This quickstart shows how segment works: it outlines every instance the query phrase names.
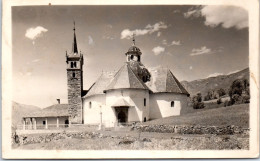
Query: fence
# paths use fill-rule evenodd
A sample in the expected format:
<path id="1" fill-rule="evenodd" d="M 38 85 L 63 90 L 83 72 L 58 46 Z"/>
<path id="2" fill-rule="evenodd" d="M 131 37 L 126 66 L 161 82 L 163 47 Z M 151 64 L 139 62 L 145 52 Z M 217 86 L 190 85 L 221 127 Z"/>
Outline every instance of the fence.
<path id="1" fill-rule="evenodd" d="M 57 127 L 57 124 L 49 124 L 47 125 L 17 125 L 17 130 L 37 130 L 52 129 L 61 129 L 69 127 L 69 124 L 59 124 Z"/>

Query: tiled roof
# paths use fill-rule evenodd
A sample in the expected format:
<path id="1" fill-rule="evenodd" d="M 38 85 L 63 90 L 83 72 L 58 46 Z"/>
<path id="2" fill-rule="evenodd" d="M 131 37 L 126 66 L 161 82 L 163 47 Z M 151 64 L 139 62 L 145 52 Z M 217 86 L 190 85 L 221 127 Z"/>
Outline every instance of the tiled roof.
<path id="1" fill-rule="evenodd" d="M 127 63 L 125 63 L 116 74 L 111 83 L 107 86 L 106 90 L 119 89 L 149 89 L 134 73 Z"/>
<path id="2" fill-rule="evenodd" d="M 151 77 L 151 81 L 146 83 L 149 88 L 155 93 L 166 92 L 171 93 L 178 93 L 185 94 L 189 95 L 189 94 L 177 79 L 168 68 L 158 67 L 151 70 L 150 69 Z"/>
<path id="3" fill-rule="evenodd" d="M 115 72 L 102 72 L 101 76 L 97 79 L 97 80 L 90 88 L 88 92 L 84 97 L 87 97 L 99 94 L 104 94 L 103 92 L 106 88 L 113 78 L 115 74 Z"/>
<path id="4" fill-rule="evenodd" d="M 69 116 L 68 109 L 68 104 L 57 104 L 41 109 L 40 110 L 29 113 L 22 117 L 25 117 L 23 118 L 28 117 L 54 117 L 65 116 Z"/>

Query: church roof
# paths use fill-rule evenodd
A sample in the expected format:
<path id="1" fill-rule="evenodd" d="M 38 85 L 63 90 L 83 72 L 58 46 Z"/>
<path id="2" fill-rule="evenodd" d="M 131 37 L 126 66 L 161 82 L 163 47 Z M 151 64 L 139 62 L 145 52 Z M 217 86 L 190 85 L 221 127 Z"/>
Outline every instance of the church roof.
<path id="1" fill-rule="evenodd" d="M 40 109 L 37 111 L 32 112 L 27 114 L 24 116 L 23 116 L 24 118 L 29 117 L 54 117 L 65 116 L 69 116 L 68 109 L 68 104 L 56 104 L 42 109 Z"/>
<path id="2" fill-rule="evenodd" d="M 146 83 L 149 88 L 155 93 L 167 92 L 168 93 L 179 93 L 189 95 L 189 94 L 177 79 L 168 68 L 158 67 L 151 70 L 150 69 L 151 77 L 151 81 Z"/>
<path id="3" fill-rule="evenodd" d="M 87 97 L 99 94 L 104 94 L 103 92 L 106 88 L 113 78 L 115 74 L 115 72 L 102 72 L 101 76 L 97 79 L 97 80 L 90 88 L 88 92 L 84 97 Z"/>
<path id="4" fill-rule="evenodd" d="M 149 89 L 134 73 L 127 63 L 125 63 L 116 74 L 111 82 L 107 87 L 106 90 L 119 89 Z"/>

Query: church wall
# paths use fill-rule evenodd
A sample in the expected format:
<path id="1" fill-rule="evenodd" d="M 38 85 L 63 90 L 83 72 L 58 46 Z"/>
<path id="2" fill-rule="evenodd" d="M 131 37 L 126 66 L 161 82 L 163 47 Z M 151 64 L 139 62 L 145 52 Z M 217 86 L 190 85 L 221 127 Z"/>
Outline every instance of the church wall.
<path id="1" fill-rule="evenodd" d="M 99 124 L 101 120 L 101 115 L 100 113 L 102 109 L 102 120 L 105 114 L 106 116 L 106 113 L 104 111 L 105 106 L 105 102 L 106 98 L 105 99 L 105 94 L 102 95 L 97 95 L 86 98 L 83 99 L 83 114 L 84 124 Z M 101 106 L 103 107 L 100 107 Z M 103 123 L 103 120 L 102 121 Z"/>
<path id="2" fill-rule="evenodd" d="M 188 107 L 188 98 L 187 96 L 183 94 L 169 93 L 156 93 L 154 94 L 150 94 L 150 118 L 153 119 L 162 118 L 172 116 L 176 116 L 180 115 L 182 110 Z M 175 106 L 171 107 L 171 102 L 174 101 L 174 105 Z"/>
<path id="3" fill-rule="evenodd" d="M 132 89 L 116 89 L 118 90 L 113 90 L 107 91 L 106 98 L 106 103 L 107 107 L 111 107 L 118 99 L 122 98 L 129 103 L 132 107 L 129 107 L 128 112 L 128 122 L 139 121 L 143 121 L 145 116 L 147 121 L 149 118 L 149 94 L 148 90 Z M 117 121 L 116 118 L 115 113 L 112 121 L 115 122 Z M 144 98 L 146 98 L 146 105 L 144 108 Z M 114 111 L 114 107 L 110 108 Z"/>

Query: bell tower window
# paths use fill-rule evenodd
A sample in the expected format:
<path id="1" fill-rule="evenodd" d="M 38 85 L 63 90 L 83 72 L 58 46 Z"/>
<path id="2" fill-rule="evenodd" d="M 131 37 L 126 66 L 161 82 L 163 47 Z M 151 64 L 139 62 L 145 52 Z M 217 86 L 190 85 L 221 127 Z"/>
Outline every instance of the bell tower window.
<path id="1" fill-rule="evenodd" d="M 131 60 L 133 60 L 134 56 L 132 54 L 131 56 Z"/>
<path id="2" fill-rule="evenodd" d="M 73 62 L 70 63 L 71 67 L 72 69 L 73 67 Z"/>
<path id="3" fill-rule="evenodd" d="M 75 72 L 73 72 L 72 75 L 73 78 L 75 78 Z"/>
<path id="4" fill-rule="evenodd" d="M 77 68 L 77 64 L 78 63 L 74 62 L 74 67 Z"/>

